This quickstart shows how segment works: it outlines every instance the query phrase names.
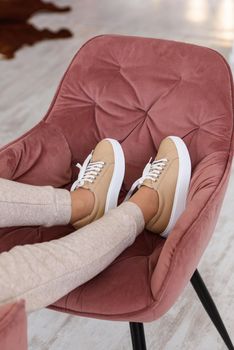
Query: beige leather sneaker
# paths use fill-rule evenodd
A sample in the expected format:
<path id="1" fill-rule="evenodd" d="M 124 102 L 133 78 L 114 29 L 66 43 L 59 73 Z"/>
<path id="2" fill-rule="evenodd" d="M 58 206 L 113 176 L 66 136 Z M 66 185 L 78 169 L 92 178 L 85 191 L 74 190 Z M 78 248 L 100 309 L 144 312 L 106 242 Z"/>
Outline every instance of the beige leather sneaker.
<path id="1" fill-rule="evenodd" d="M 159 207 L 154 217 L 147 223 L 146 228 L 150 231 L 159 234 L 164 237 L 167 237 L 175 224 L 179 216 L 181 215 L 185 208 L 191 173 L 191 165 L 189 153 L 185 144 L 182 139 L 176 136 L 167 136 L 161 143 L 155 160 L 151 163 L 151 158 L 143 172 L 142 177 L 133 184 L 125 200 L 129 199 L 134 190 L 142 186 L 146 186 L 157 191 L 159 200 Z"/>
<path id="2" fill-rule="evenodd" d="M 118 197 L 124 177 L 125 167 L 125 160 L 123 151 L 121 146 L 117 140 L 106 138 L 99 142 L 93 151 L 89 155 L 84 162 L 82 166 L 78 163 L 77 165 L 80 169 L 78 178 L 73 184 L 70 191 L 74 191 L 78 188 L 83 188 L 88 189 L 94 193 L 95 200 L 94 207 L 90 215 L 75 222 L 73 225 L 76 229 L 80 228 L 102 217 L 108 210 L 117 206 Z"/>

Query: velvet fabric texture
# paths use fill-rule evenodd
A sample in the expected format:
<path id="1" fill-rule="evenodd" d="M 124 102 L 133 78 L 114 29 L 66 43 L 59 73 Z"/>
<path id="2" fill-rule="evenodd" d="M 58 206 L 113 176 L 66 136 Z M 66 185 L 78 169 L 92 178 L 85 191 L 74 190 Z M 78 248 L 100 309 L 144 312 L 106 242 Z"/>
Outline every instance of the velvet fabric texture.
<path id="1" fill-rule="evenodd" d="M 27 350 L 27 320 L 25 310 L 25 305 L 23 300 L 15 303 L 13 303 L 0 306 L 0 350 Z"/>
<path id="2" fill-rule="evenodd" d="M 192 177 L 186 209 L 179 219 L 167 240 L 146 231 L 139 235 L 133 245 L 129 247 L 106 269 L 94 278 L 73 291 L 50 307 L 57 310 L 84 316 L 103 319 L 148 322 L 159 318 L 173 305 L 190 279 L 213 233 L 228 182 L 233 154 L 233 83 L 229 66 L 221 55 L 210 49 L 189 44 L 157 39 L 111 35 L 103 35 L 89 40 L 77 53 L 62 80 L 46 116 L 31 130 L 0 150 L 0 177 L 37 185 L 52 185 L 56 187 L 68 188 L 77 176 L 76 162 L 81 163 L 100 140 L 106 137 L 116 138 L 122 145 L 126 160 L 126 174 L 120 197 L 120 203 L 134 180 L 139 177 L 146 162 L 155 155 L 162 139 L 169 135 L 177 135 L 183 139 L 189 150 L 192 163 Z M 8 250 L 15 245 L 45 241 L 63 236 L 72 231 L 72 226 L 48 227 L 23 227 L 0 229 L 0 243 L 1 251 Z"/>

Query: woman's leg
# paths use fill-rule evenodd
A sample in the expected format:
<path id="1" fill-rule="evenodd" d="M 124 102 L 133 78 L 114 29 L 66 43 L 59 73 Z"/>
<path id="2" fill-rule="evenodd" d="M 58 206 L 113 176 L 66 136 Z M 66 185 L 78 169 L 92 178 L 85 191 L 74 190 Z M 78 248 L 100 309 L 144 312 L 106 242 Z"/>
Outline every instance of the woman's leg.
<path id="1" fill-rule="evenodd" d="M 54 302 L 78 286 L 92 278 L 104 269 L 125 249 L 134 242 L 137 235 L 141 232 L 145 224 L 143 213 L 136 203 L 125 202 L 117 208 L 111 210 L 101 218 L 82 228 L 62 238 L 48 242 L 14 247 L 9 252 L 5 252 L 0 255 L 0 304 L 5 303 L 19 299 L 25 299 L 26 303 L 26 308 L 28 312 L 44 307 Z"/>
<path id="2" fill-rule="evenodd" d="M 65 225 L 69 223 L 71 216 L 71 200 L 69 191 L 62 189 L 57 189 L 50 186 L 34 186 L 20 183 L 0 178 L 0 227 L 21 226 L 42 225 L 42 226 Z"/>
<path id="3" fill-rule="evenodd" d="M 94 198 L 92 192 L 81 188 L 73 192 L 63 189 L 55 188 L 51 186 L 38 186 L 25 184 L 1 178 L 0 179 L 0 227 L 25 226 L 51 226 L 66 225 L 86 216 L 91 212 L 94 204 Z"/>

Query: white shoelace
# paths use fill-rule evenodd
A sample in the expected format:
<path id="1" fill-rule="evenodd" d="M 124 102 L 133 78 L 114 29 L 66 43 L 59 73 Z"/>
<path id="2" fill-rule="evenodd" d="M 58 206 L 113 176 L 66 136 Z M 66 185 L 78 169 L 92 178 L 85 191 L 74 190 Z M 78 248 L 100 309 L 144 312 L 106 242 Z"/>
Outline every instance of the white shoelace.
<path id="1" fill-rule="evenodd" d="M 125 196 L 125 201 L 129 199 L 136 188 L 139 188 L 146 179 L 151 180 L 155 182 L 159 177 L 167 162 L 168 161 L 167 158 L 163 158 L 158 160 L 156 160 L 151 163 L 150 163 L 152 159 L 151 157 L 149 161 L 146 165 L 143 171 L 142 176 L 142 177 L 136 180 L 131 187 L 126 197 Z"/>
<path id="2" fill-rule="evenodd" d="M 84 185 L 85 181 L 90 182 L 88 183 L 93 183 L 93 182 L 99 174 L 103 167 L 105 163 L 104 161 L 90 162 L 90 161 L 92 157 L 93 151 L 92 151 L 85 160 L 82 167 L 80 163 L 77 163 L 76 166 L 81 169 L 80 170 L 78 177 L 78 178 L 73 184 L 71 188 L 71 192 L 78 188 Z"/>

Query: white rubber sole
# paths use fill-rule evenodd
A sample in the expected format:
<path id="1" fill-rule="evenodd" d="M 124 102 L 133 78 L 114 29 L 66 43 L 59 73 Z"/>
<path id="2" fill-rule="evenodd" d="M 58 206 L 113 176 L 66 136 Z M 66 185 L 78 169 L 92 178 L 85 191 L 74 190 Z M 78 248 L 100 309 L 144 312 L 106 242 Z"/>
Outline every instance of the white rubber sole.
<path id="1" fill-rule="evenodd" d="M 124 154 L 122 148 L 120 144 L 117 140 L 109 138 L 104 139 L 108 140 L 112 145 L 114 153 L 114 169 L 112 177 L 107 194 L 106 202 L 105 207 L 105 213 L 109 210 L 113 208 L 117 207 L 118 199 L 120 190 L 123 182 L 125 171 L 125 159 Z"/>
<path id="2" fill-rule="evenodd" d="M 171 215 L 168 224 L 166 228 L 160 235 L 165 238 L 168 236 L 175 224 L 179 217 L 185 209 L 187 196 L 188 192 L 191 175 L 191 162 L 188 150 L 183 140 L 176 136 L 168 136 L 173 141 L 176 146 L 179 158 L 179 169 L 178 176 L 173 204 Z"/>

